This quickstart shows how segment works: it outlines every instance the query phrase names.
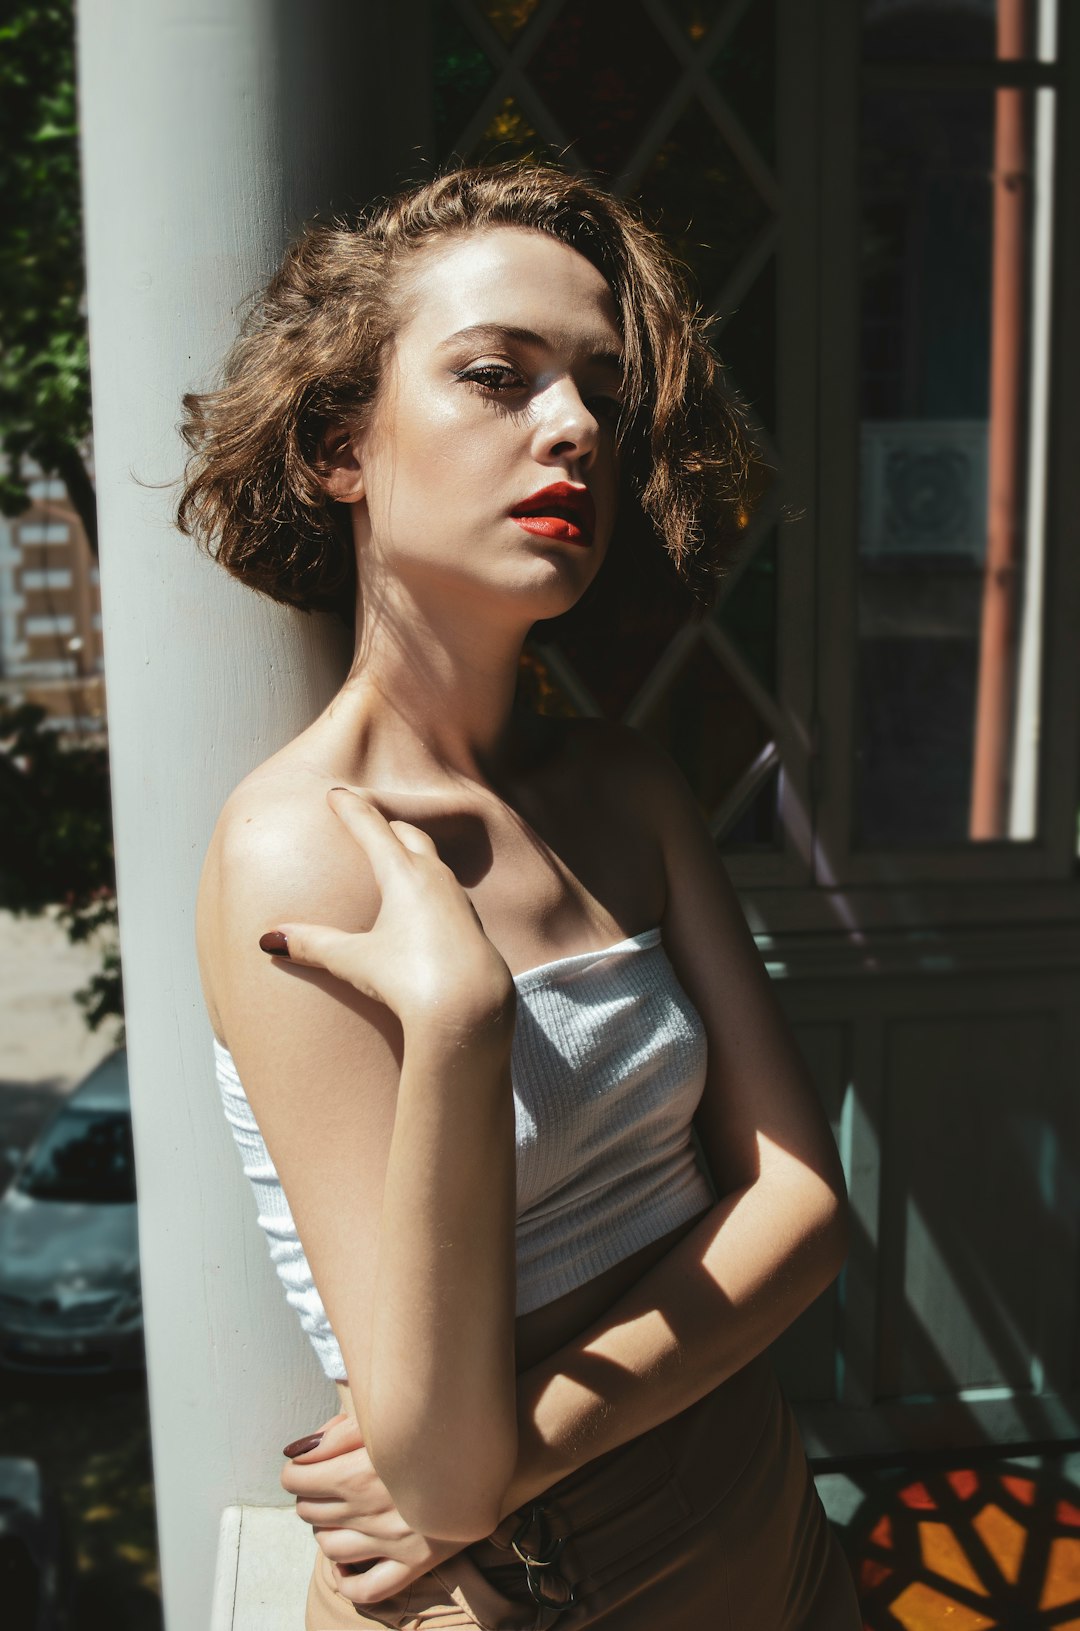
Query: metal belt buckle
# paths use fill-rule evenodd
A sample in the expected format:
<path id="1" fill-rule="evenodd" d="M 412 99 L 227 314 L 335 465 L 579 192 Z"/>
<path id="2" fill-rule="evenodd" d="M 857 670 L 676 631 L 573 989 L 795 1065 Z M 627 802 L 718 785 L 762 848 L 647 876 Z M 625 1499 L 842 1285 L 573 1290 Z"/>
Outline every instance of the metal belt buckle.
<path id="1" fill-rule="evenodd" d="M 529 1594 L 537 1605 L 560 1612 L 570 1607 L 575 1601 L 575 1589 L 554 1566 L 566 1544 L 563 1538 L 554 1539 L 548 1530 L 546 1508 L 539 1502 L 533 1504 L 512 1538 L 510 1547 L 525 1567 Z M 562 1598 L 554 1598 L 546 1594 L 543 1586 L 557 1582 L 565 1594 Z M 527 1547 L 526 1542 L 534 1525 L 537 1544 Z"/>

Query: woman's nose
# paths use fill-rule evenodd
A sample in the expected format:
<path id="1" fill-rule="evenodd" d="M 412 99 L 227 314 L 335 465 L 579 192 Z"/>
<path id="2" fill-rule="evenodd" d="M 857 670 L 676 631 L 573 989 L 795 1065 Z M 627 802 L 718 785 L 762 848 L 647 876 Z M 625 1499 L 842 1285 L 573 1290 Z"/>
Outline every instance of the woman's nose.
<path id="1" fill-rule="evenodd" d="M 588 462 L 595 452 L 599 437 L 599 423 L 572 382 L 563 381 L 552 385 L 543 393 L 537 425 L 538 455 L 542 458 L 578 459 Z"/>

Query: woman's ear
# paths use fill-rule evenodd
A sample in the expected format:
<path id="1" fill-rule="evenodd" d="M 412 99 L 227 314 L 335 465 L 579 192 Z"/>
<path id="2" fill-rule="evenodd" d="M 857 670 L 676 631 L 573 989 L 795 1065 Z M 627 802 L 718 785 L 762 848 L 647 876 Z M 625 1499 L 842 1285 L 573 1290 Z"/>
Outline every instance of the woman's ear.
<path id="1" fill-rule="evenodd" d="M 319 446 L 318 467 L 324 488 L 329 497 L 343 503 L 355 503 L 366 496 L 361 457 L 361 438 L 344 427 L 338 426 L 326 431 Z"/>

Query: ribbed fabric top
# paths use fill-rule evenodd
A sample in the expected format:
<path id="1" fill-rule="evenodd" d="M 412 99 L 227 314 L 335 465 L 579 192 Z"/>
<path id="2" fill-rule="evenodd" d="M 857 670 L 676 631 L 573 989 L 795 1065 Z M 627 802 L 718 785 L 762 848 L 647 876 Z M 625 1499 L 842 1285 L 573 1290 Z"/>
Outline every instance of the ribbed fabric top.
<path id="1" fill-rule="evenodd" d="M 529 1313 L 578 1287 L 708 1208 L 712 1195 L 690 1140 L 690 1127 L 706 1078 L 706 1035 L 700 1017 L 675 975 L 656 927 L 606 948 L 557 959 L 514 976 L 518 999 L 511 1061 L 516 1123 L 517 1223 L 517 1314 Z M 289 1207 L 228 1050 L 214 1038 L 216 1072 L 224 1109 L 252 1187 L 274 1265 L 329 1378 L 346 1379 L 343 1360 L 294 1226 Z"/>

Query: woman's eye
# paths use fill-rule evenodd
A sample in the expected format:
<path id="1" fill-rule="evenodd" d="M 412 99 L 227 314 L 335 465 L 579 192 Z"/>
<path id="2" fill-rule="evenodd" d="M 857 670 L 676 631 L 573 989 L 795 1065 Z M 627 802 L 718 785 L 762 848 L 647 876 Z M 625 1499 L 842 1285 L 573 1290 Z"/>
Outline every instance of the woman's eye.
<path id="1" fill-rule="evenodd" d="M 488 364 L 455 371 L 457 378 L 479 385 L 482 389 L 490 391 L 505 391 L 523 388 L 525 382 L 517 371 L 507 365 Z"/>

